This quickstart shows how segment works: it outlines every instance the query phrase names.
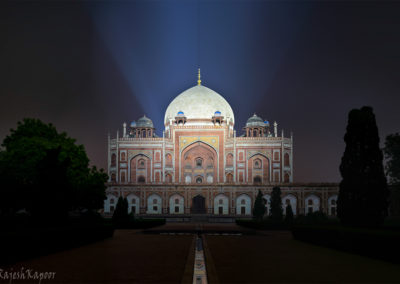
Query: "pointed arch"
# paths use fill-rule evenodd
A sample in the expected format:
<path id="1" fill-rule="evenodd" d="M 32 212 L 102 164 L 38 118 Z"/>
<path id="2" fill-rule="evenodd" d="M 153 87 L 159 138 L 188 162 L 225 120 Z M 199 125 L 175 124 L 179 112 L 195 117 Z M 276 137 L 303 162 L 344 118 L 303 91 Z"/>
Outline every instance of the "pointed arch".
<path id="1" fill-rule="evenodd" d="M 251 215 L 251 197 L 246 194 L 240 194 L 236 199 L 236 214 L 239 215 Z"/>
<path id="2" fill-rule="evenodd" d="M 184 197 L 181 195 L 177 193 L 175 193 L 169 197 L 169 213 L 172 214 L 183 214 L 184 212 Z"/>
<path id="3" fill-rule="evenodd" d="M 214 214 L 217 215 L 225 215 L 229 214 L 229 198 L 224 194 L 218 194 L 214 199 Z"/>

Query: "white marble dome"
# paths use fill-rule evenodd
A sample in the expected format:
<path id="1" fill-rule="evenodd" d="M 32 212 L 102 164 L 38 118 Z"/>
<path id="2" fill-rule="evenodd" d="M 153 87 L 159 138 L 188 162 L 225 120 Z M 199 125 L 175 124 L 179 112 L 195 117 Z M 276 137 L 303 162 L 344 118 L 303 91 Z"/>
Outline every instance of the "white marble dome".
<path id="1" fill-rule="evenodd" d="M 183 112 L 187 119 L 210 119 L 210 122 L 216 111 L 220 111 L 223 118 L 234 123 L 234 115 L 232 109 L 227 101 L 220 95 L 216 92 L 202 85 L 197 85 L 183 92 L 172 101 L 167 108 L 165 115 L 164 122 L 168 123 L 170 119 L 174 119 L 180 111 Z"/>

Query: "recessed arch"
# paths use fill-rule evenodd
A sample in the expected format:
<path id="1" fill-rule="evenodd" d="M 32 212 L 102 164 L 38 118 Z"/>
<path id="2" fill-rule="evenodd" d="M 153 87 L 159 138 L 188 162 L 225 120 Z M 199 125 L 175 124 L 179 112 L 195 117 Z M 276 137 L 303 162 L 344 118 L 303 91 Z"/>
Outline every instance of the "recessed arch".
<path id="1" fill-rule="evenodd" d="M 134 212 L 132 213 L 136 214 L 139 214 L 140 204 L 140 198 L 135 194 L 131 193 L 126 197 L 128 202 L 128 213 Z"/>
<path id="2" fill-rule="evenodd" d="M 162 212 L 162 200 L 161 196 L 155 193 L 153 193 L 147 197 L 147 213 L 150 214 L 161 214 Z"/>
<path id="3" fill-rule="evenodd" d="M 229 214 L 229 201 L 228 197 L 224 194 L 218 194 L 214 199 L 214 214 L 217 215 L 225 215 Z"/>
<path id="4" fill-rule="evenodd" d="M 183 214 L 184 212 L 184 197 L 181 195 L 177 193 L 174 194 L 169 197 L 169 213 L 172 214 Z"/>
<path id="5" fill-rule="evenodd" d="M 297 211 L 297 198 L 292 194 L 288 194 L 283 197 L 282 198 L 282 203 L 283 213 L 286 214 L 286 208 L 289 202 L 292 208 L 293 214 L 296 215 Z"/>
<path id="6" fill-rule="evenodd" d="M 236 199 L 236 214 L 239 215 L 251 215 L 251 198 L 249 195 L 245 194 L 240 194 Z"/>
<path id="7" fill-rule="evenodd" d="M 185 147 L 181 153 L 179 179 L 181 182 L 182 180 L 186 183 L 206 183 L 208 174 L 213 176 L 213 182 L 218 181 L 218 154 L 216 150 L 211 146 L 207 143 L 200 141 L 196 141 Z"/>
<path id="8" fill-rule="evenodd" d="M 317 196 L 313 194 L 309 194 L 305 199 L 305 204 L 306 214 L 315 212 L 320 210 L 320 198 Z"/>

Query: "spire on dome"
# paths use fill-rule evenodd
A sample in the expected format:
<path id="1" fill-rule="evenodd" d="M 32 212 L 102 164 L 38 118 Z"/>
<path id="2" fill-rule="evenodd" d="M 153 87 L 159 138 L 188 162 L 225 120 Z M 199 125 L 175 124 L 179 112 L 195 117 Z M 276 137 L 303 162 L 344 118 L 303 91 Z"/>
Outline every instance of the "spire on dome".
<path id="1" fill-rule="evenodd" d="M 198 82 L 197 80 L 199 87 L 201 84 L 201 78 L 200 67 L 198 70 Z"/>

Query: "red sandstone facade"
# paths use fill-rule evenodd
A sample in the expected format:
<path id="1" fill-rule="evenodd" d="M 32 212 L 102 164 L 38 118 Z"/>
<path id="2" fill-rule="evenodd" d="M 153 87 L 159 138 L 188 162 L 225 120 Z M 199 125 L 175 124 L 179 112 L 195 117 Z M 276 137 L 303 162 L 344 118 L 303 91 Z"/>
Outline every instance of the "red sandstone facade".
<path id="1" fill-rule="evenodd" d="M 329 214 L 335 214 L 337 193 L 337 185 L 293 185 L 293 137 L 284 137 L 283 129 L 279 136 L 276 121 L 270 131 L 270 124 L 255 115 L 249 118 L 243 130 L 243 135 L 238 137 L 234 128 L 234 117 L 229 105 L 221 96 L 209 89 L 199 85 L 184 92 L 173 101 L 167 109 L 163 137 L 156 137 L 152 121 L 145 116 L 128 126 L 124 123 L 123 128 L 123 135 L 108 139 L 108 171 L 110 177 L 105 204 L 105 214 L 113 212 L 118 196 L 128 197 L 129 210 L 142 215 L 162 214 L 168 216 L 190 216 L 190 214 L 201 214 L 231 216 L 249 216 L 258 190 L 263 192 L 267 208 L 272 187 L 278 185 L 282 188 L 284 206 L 290 202 L 296 214 L 322 210 Z M 188 107 L 189 102 L 198 107 Z"/>

